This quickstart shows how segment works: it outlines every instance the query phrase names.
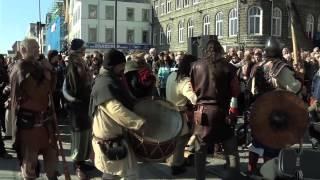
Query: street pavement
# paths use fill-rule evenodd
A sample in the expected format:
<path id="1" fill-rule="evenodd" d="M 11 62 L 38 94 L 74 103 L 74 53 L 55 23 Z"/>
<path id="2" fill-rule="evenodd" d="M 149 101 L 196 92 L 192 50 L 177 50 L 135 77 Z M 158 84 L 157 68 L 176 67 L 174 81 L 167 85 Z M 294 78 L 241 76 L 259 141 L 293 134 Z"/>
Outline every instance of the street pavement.
<path id="1" fill-rule="evenodd" d="M 139 163 L 139 179 L 195 179 L 195 174 L 193 166 L 187 168 L 187 172 L 181 175 L 177 176 L 172 176 L 170 167 L 165 163 Z M 19 180 L 21 179 L 19 167 L 17 159 L 13 158 L 14 159 L 0 159 L 0 180 Z M 207 173 L 206 175 L 207 179 L 223 179 L 225 170 L 224 165 L 225 161 L 221 159 L 213 158 L 209 155 L 207 159 Z M 78 179 L 75 175 L 72 163 L 70 156 L 70 129 L 67 123 L 60 123 L 63 124 L 58 126 L 61 132 L 61 137 L 63 145 L 65 151 L 66 159 L 69 171 L 72 176 L 74 180 Z M 241 163 L 241 170 L 245 171 L 248 159 L 247 158 L 248 153 L 245 151 L 240 151 Z M 101 178 L 101 173 L 96 170 L 92 170 L 89 174 L 91 179 L 97 180 Z M 16 157 L 15 151 L 11 150 L 12 142 L 11 140 L 5 140 L 6 148 L 10 154 Z M 42 165 L 42 171 L 41 176 L 38 180 L 46 179 L 43 170 L 43 164 L 42 157 L 40 157 L 40 161 Z M 63 166 L 61 157 L 59 157 L 59 172 L 63 173 Z M 59 180 L 64 180 L 63 174 L 59 178 Z"/>

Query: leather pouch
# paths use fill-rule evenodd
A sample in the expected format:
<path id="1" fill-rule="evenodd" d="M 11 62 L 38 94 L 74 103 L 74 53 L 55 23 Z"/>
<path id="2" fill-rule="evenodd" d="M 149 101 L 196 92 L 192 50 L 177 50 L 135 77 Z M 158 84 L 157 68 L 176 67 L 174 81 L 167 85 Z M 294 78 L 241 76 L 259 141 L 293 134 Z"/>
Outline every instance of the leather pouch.
<path id="1" fill-rule="evenodd" d="M 104 141 L 98 141 L 98 143 L 102 152 L 106 155 L 108 159 L 112 161 L 121 160 L 125 158 L 126 158 L 128 151 L 126 147 L 122 142 L 122 138 L 116 138 L 116 139 Z"/>

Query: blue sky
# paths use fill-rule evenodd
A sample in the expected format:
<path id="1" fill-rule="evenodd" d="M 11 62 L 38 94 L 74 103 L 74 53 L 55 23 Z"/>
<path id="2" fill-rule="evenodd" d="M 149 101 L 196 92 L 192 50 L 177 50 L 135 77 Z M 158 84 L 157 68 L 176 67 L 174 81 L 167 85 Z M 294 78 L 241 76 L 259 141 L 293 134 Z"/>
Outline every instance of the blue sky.
<path id="1" fill-rule="evenodd" d="M 7 50 L 11 50 L 11 47 L 16 40 L 23 40 L 25 36 L 27 29 L 29 23 L 39 21 L 39 12 L 38 7 L 39 0 L 0 0 L 0 53 L 7 53 Z M 53 0 L 41 0 L 41 22 L 45 22 L 45 14 L 48 12 L 52 5 Z"/>

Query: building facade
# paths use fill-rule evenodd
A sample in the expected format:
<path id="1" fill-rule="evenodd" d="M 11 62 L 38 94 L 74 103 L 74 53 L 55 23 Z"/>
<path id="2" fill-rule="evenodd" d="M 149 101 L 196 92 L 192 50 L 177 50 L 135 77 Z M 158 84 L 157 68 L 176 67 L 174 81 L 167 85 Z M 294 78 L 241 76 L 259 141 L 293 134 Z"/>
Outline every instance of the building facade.
<path id="1" fill-rule="evenodd" d="M 12 45 L 12 49 L 14 52 L 15 53 L 19 52 L 17 51 L 21 52 L 21 41 L 15 41 L 16 42 Z"/>
<path id="2" fill-rule="evenodd" d="M 46 33 L 45 24 L 43 24 L 39 22 L 35 23 L 30 23 L 27 29 L 26 34 L 26 38 L 36 39 L 38 41 L 40 48 L 40 53 L 43 53 L 47 51 L 47 48 L 45 40 L 46 40 Z"/>
<path id="3" fill-rule="evenodd" d="M 68 38 L 69 42 L 74 38 L 80 38 L 87 42 L 87 50 L 92 51 L 96 50 L 103 51 L 114 47 L 115 39 L 115 35 L 117 38 L 117 48 L 129 50 L 134 49 L 146 49 L 150 48 L 151 40 L 151 5 L 149 0 L 118 0 L 117 12 L 117 18 L 115 16 L 115 4 L 114 0 L 71 0 L 69 7 L 69 33 Z M 115 18 L 117 21 L 117 32 L 115 32 Z"/>
<path id="4" fill-rule="evenodd" d="M 188 38 L 206 35 L 218 35 L 220 41 L 225 49 L 232 47 L 246 48 L 247 47 L 260 47 L 264 46 L 266 39 L 271 35 L 279 39 L 282 44 L 289 47 L 291 43 L 291 34 L 289 26 L 290 22 L 286 5 L 286 0 L 207 0 L 153 0 L 153 45 L 161 50 L 181 51 L 186 51 L 188 46 Z M 310 39 L 314 41 L 320 40 L 320 5 L 319 0 L 298 0 L 293 2 L 295 2 L 301 17 L 303 29 Z"/>
<path id="5" fill-rule="evenodd" d="M 64 46 L 65 32 L 66 31 L 65 26 L 66 28 L 64 21 L 64 2 L 60 0 L 55 0 L 53 4 L 52 11 L 47 14 L 46 19 L 46 37 L 47 51 L 52 50 L 63 51 Z"/>

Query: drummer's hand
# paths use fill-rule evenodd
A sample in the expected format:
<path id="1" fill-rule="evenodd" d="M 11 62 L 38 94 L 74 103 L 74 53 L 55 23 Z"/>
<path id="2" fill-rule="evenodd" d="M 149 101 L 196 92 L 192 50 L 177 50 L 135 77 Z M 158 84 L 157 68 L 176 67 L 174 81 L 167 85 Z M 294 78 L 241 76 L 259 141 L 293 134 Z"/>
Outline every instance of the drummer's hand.
<path id="1" fill-rule="evenodd" d="M 143 136 L 145 132 L 146 124 L 144 123 L 136 132 L 137 134 L 138 132 L 138 134 Z"/>
<path id="2" fill-rule="evenodd" d="M 236 123 L 237 117 L 239 114 L 239 112 L 237 108 L 230 108 L 229 110 L 229 114 L 227 118 L 226 119 L 226 123 L 229 125 L 234 125 Z"/>
<path id="3" fill-rule="evenodd" d="M 229 108 L 229 116 L 235 116 L 235 117 L 239 115 L 239 112 L 238 108 Z"/>

